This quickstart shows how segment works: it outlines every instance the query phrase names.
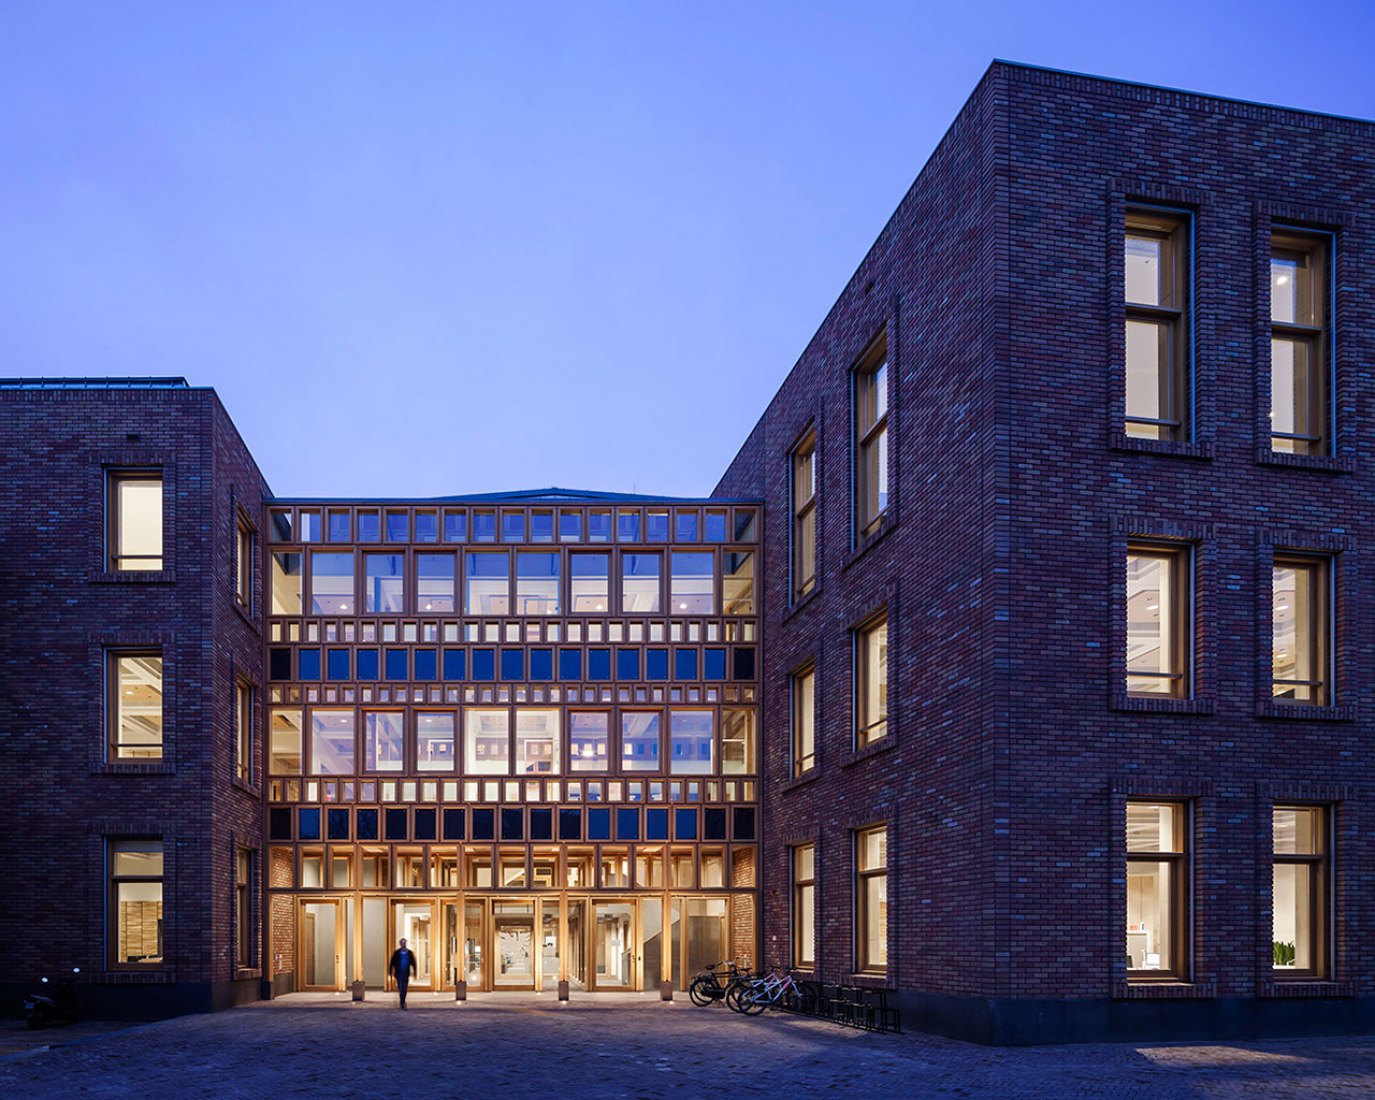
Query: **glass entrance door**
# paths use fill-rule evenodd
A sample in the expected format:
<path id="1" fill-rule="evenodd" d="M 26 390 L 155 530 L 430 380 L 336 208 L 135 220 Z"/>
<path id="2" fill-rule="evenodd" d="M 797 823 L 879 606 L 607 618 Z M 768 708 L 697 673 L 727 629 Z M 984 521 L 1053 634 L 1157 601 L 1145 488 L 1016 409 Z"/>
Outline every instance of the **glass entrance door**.
<path id="1" fill-rule="evenodd" d="M 343 952 L 344 948 L 344 926 L 338 901 L 301 902 L 300 913 L 300 931 L 301 989 L 309 991 L 338 991 L 344 988 Z"/>
<path id="2" fill-rule="evenodd" d="M 594 989 L 635 989 L 634 958 L 637 946 L 634 933 L 635 903 L 631 901 L 604 902 L 593 901 L 593 930 Z"/>
<path id="3" fill-rule="evenodd" d="M 402 938 L 407 939 L 407 946 L 415 956 L 417 968 L 409 983 L 412 989 L 434 989 L 434 946 L 432 905 L 428 902 L 396 902 L 393 909 L 394 925 L 393 946 Z M 389 985 L 395 979 L 388 975 Z"/>
<path id="4" fill-rule="evenodd" d="M 540 982 L 538 988 L 542 990 L 556 990 L 561 977 L 560 903 L 556 896 L 540 900 L 540 932 L 538 948 Z"/>
<path id="5" fill-rule="evenodd" d="M 493 987 L 497 989 L 535 989 L 536 959 L 534 901 L 499 901 L 492 902 L 493 914 L 494 961 Z"/>
<path id="6" fill-rule="evenodd" d="M 587 935 L 586 917 L 587 901 L 581 898 L 569 898 L 567 902 L 567 978 L 573 991 L 585 991 L 588 987 L 586 939 Z"/>
<path id="7" fill-rule="evenodd" d="M 484 905 L 482 901 L 469 901 L 464 904 L 464 916 L 462 954 L 459 974 L 471 991 L 480 991 L 486 988 L 485 981 L 484 960 L 491 955 L 486 952 L 483 915 Z"/>

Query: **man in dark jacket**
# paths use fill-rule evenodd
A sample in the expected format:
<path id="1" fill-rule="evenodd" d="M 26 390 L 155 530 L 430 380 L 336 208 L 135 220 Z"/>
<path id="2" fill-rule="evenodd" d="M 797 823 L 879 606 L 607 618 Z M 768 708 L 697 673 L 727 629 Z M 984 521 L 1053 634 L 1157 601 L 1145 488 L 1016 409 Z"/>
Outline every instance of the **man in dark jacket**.
<path id="1" fill-rule="evenodd" d="M 399 942 L 399 948 L 392 954 L 389 966 L 389 973 L 396 977 L 400 1000 L 400 1008 L 405 1010 L 408 985 L 411 977 L 418 968 L 416 956 L 407 947 L 407 940 L 403 937 Z"/>

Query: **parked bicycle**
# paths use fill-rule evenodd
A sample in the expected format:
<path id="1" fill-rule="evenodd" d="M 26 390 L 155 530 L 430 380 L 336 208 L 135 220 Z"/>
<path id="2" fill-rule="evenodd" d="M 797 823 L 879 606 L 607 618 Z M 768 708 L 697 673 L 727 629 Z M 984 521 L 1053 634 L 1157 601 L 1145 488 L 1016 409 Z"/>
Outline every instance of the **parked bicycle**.
<path id="1" fill-rule="evenodd" d="M 742 968 L 732 961 L 725 961 L 707 967 L 696 976 L 690 984 L 688 991 L 689 997 L 695 1005 L 704 1006 L 724 1000 L 731 988 L 748 981 L 754 977 L 748 968 Z"/>
<path id="2" fill-rule="evenodd" d="M 738 1012 L 748 1015 L 757 1015 L 771 1007 L 782 1007 L 790 1011 L 810 1013 L 814 1010 L 815 992 L 806 985 L 799 984 L 790 971 L 782 973 L 776 968 L 767 974 L 748 982 L 741 983 L 728 989 L 725 999 L 728 1006 Z"/>

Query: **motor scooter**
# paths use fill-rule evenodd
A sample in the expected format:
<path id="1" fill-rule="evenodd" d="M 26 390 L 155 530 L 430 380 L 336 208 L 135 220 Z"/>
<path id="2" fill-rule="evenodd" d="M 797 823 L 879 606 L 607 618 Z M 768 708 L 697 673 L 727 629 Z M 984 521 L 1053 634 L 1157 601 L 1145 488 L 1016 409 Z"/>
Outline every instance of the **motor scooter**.
<path id="1" fill-rule="evenodd" d="M 75 983 L 80 967 L 73 967 L 70 977 L 66 977 L 53 984 L 46 976 L 41 978 L 39 988 L 25 998 L 24 1006 L 27 1025 L 31 1029 L 72 1024 L 77 1021 L 78 1015 Z"/>

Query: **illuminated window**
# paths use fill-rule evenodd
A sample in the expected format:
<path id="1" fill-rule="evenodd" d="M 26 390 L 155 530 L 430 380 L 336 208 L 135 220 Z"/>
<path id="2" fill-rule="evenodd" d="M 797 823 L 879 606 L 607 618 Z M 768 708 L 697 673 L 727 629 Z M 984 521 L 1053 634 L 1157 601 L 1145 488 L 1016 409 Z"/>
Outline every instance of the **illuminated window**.
<path id="1" fill-rule="evenodd" d="M 754 567 L 754 553 L 737 551 L 722 553 L 722 613 L 728 615 L 753 615 L 755 610 L 753 595 Z"/>
<path id="2" fill-rule="evenodd" d="M 1187 440 L 1190 429 L 1188 298 L 1189 289 L 1188 220 L 1151 210 L 1132 210 L 1127 214 L 1124 266 L 1124 291 L 1126 306 L 1126 433 L 1131 436 L 1162 440 Z"/>
<path id="3" fill-rule="evenodd" d="M 109 476 L 107 509 L 109 522 L 107 544 L 111 570 L 116 571 L 155 571 L 163 569 L 163 482 L 160 470 L 112 471 Z"/>
<path id="4" fill-rule="evenodd" d="M 350 552 L 332 552 L 312 551 L 310 556 L 311 570 L 311 614 L 347 613 L 356 609 L 354 594 L 354 555 Z"/>
<path id="5" fill-rule="evenodd" d="M 1325 808 L 1316 806 L 1276 806 L 1273 810 L 1273 919 L 1272 948 L 1275 977 L 1321 978 L 1326 975 L 1327 946 L 1330 941 L 1328 894 L 1328 816 Z"/>
<path id="6" fill-rule="evenodd" d="M 466 580 L 465 613 L 479 615 L 507 615 L 510 610 L 510 568 L 508 552 L 478 552 L 465 555 Z"/>
<path id="7" fill-rule="evenodd" d="M 398 711 L 365 711 L 363 715 L 364 723 L 364 770 L 368 772 L 401 772 L 404 768 L 404 714 Z"/>
<path id="8" fill-rule="evenodd" d="M 856 970 L 862 972 L 882 972 L 886 970 L 888 934 L 887 903 L 887 827 L 880 826 L 855 833 L 856 887 Z"/>
<path id="9" fill-rule="evenodd" d="M 621 721 L 621 768 L 622 772 L 660 770 L 660 743 L 661 713 L 656 711 L 647 712 L 621 711 L 620 715 Z"/>
<path id="10" fill-rule="evenodd" d="M 364 557 L 365 571 L 364 612 L 400 612 L 405 610 L 404 595 L 404 555 L 398 554 L 366 553 Z"/>
<path id="11" fill-rule="evenodd" d="M 888 445 L 888 365 L 885 339 L 868 354 L 853 375 L 854 418 L 855 526 L 858 538 L 862 539 L 876 532 L 886 516 L 889 500 Z"/>
<path id="12" fill-rule="evenodd" d="M 246 609 L 252 606 L 254 566 L 254 549 L 255 541 L 253 531 L 241 518 L 236 528 L 235 557 L 235 595 L 238 603 Z"/>
<path id="13" fill-rule="evenodd" d="M 236 965 L 242 969 L 252 966 L 251 942 L 253 926 L 251 896 L 253 853 L 250 849 L 239 848 L 237 852 L 235 886 L 235 911 L 236 915 L 235 946 Z"/>
<path id="14" fill-rule="evenodd" d="M 455 556 L 451 553 L 421 553 L 416 555 L 417 610 L 421 612 L 451 612 L 457 610 L 455 595 Z"/>
<path id="15" fill-rule="evenodd" d="M 236 684 L 235 727 L 235 760 L 236 778 L 247 784 L 252 781 L 253 737 L 253 716 L 254 690 L 251 684 L 241 681 Z"/>
<path id="16" fill-rule="evenodd" d="M 558 615 L 560 611 L 561 555 L 556 552 L 517 552 L 516 557 L 516 614 L 527 615 Z"/>
<path id="17" fill-rule="evenodd" d="M 351 710 L 312 710 L 311 716 L 310 775 L 352 775 L 355 771 L 355 713 Z"/>
<path id="18" fill-rule="evenodd" d="M 670 772 L 676 775 L 713 774 L 714 711 L 708 710 L 671 710 L 669 716 L 671 751 Z"/>
<path id="19" fill-rule="evenodd" d="M 269 775 L 301 775 L 303 735 L 303 716 L 301 710 L 273 710 L 270 721 Z"/>
<path id="20" fill-rule="evenodd" d="M 1192 633 L 1187 575 L 1189 548 L 1142 545 L 1128 546 L 1126 564 L 1126 691 L 1131 695 L 1181 697 L 1190 695 L 1188 678 L 1189 646 Z"/>
<path id="21" fill-rule="evenodd" d="M 1330 596 L 1328 559 L 1276 556 L 1272 573 L 1273 616 L 1272 621 L 1272 696 L 1279 700 L 1320 705 L 1328 704 L 1332 699 L 1330 661 Z"/>
<path id="22" fill-rule="evenodd" d="M 573 613 L 606 613 L 610 606 L 609 554 L 601 553 L 571 553 L 570 558 L 570 608 Z"/>
<path id="23" fill-rule="evenodd" d="M 1271 358 L 1271 444 L 1274 451 L 1318 455 L 1330 453 L 1329 364 L 1328 250 L 1329 238 L 1280 230 L 1272 235 L 1270 272 Z"/>
<path id="24" fill-rule="evenodd" d="M 813 844 L 807 843 L 792 848 L 792 964 L 797 967 L 810 967 L 815 965 L 815 871 L 814 867 L 815 851 Z"/>
<path id="25" fill-rule="evenodd" d="M 1126 875 L 1127 881 L 1126 954 L 1129 977 L 1186 979 L 1187 965 L 1188 892 L 1185 830 L 1187 815 L 1184 804 L 1169 802 L 1129 802 L 1126 806 Z"/>
<path id="26" fill-rule="evenodd" d="M 455 746 L 456 740 L 455 717 L 452 712 L 423 712 L 416 715 L 416 766 L 418 771 L 453 771 L 456 765 Z"/>
<path id="27" fill-rule="evenodd" d="M 793 519 L 792 532 L 792 582 L 794 599 L 811 592 L 816 582 L 816 444 L 814 435 L 809 435 L 806 440 L 795 449 L 791 457 L 791 480 Z"/>
<path id="28" fill-rule="evenodd" d="M 855 748 L 862 748 L 886 736 L 887 730 L 888 667 L 887 654 L 888 625 L 886 616 L 867 625 L 856 632 L 855 667 L 856 723 Z"/>
<path id="29" fill-rule="evenodd" d="M 575 772 L 604 772 L 608 770 L 610 713 L 606 711 L 576 711 L 569 714 L 569 745 L 570 757 L 569 770 Z"/>
<path id="30" fill-rule="evenodd" d="M 799 776 L 815 767 L 815 734 L 814 730 L 815 698 L 815 668 L 809 665 L 791 676 L 792 760 L 792 771 L 794 776 Z"/>
<path id="31" fill-rule="evenodd" d="M 627 614 L 658 613 L 661 609 L 661 555 L 657 553 L 624 553 L 621 559 L 622 612 Z"/>
<path id="32" fill-rule="evenodd" d="M 131 761 L 162 759 L 163 753 L 163 663 L 160 651 L 114 652 L 109 654 L 109 755 L 112 760 Z"/>
<path id="33" fill-rule="evenodd" d="M 505 709 L 484 709 L 468 708 L 464 714 L 465 753 L 464 772 L 470 775 L 506 775 L 509 771 L 510 748 L 509 743 L 509 711 Z"/>
<path id="34" fill-rule="evenodd" d="M 698 614 L 711 614 L 715 611 L 714 572 L 714 555 L 709 552 L 690 552 L 676 551 L 671 553 L 670 612 L 677 615 Z"/>
<path id="35" fill-rule="evenodd" d="M 116 966 L 143 966 L 163 963 L 164 953 L 163 926 L 164 921 L 163 898 L 164 858 L 162 841 L 156 839 L 110 839 L 107 844 L 110 891 L 109 910 L 111 925 L 108 936 L 111 961 Z"/>

